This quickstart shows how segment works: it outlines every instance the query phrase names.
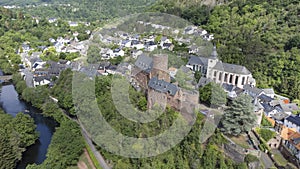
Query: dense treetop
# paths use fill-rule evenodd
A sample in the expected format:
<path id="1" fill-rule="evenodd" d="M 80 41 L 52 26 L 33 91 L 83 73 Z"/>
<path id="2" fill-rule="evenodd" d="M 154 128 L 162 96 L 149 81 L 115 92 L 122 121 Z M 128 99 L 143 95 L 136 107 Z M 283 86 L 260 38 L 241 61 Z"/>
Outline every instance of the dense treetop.
<path id="1" fill-rule="evenodd" d="M 0 168 L 15 168 L 17 163 L 22 157 L 22 153 L 26 150 L 25 148 L 35 143 L 36 139 L 37 139 L 38 135 L 35 130 L 36 126 L 33 120 L 30 116 L 23 113 L 19 113 L 15 118 L 10 115 L 4 113 L 2 109 L 0 109 L 0 157 L 1 155 L 0 162 Z"/>

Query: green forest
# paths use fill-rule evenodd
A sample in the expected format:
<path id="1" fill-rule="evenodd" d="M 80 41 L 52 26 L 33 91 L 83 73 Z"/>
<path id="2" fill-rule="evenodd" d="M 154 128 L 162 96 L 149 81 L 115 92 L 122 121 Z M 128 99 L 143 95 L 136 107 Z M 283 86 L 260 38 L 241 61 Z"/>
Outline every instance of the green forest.
<path id="1" fill-rule="evenodd" d="M 17 0 L 9 1 L 5 0 L 0 2 L 0 5 L 19 5 L 23 8 L 17 9 L 30 14 L 34 16 L 49 18 L 58 18 L 66 20 L 73 20 L 88 21 L 90 22 L 98 20 L 105 20 L 110 19 L 116 17 L 120 17 L 128 15 L 134 13 L 138 12 L 142 12 L 148 6 L 152 5 L 156 0 L 112 0 L 87 0 L 83 1 L 79 0 L 31 0 L 27 1 L 23 0 Z M 33 4 L 37 6 L 25 7 L 23 6 L 27 5 L 33 5 Z M 47 2 L 47 6 L 43 5 Z"/>
<path id="2" fill-rule="evenodd" d="M 209 6 L 183 3 L 186 1 L 173 1 L 165 0 L 157 3 L 150 8 L 150 11 L 158 11 L 173 14 L 182 17 L 214 34 L 215 39 L 212 41 L 217 45 L 217 49 L 220 57 L 223 62 L 239 64 L 246 66 L 253 74 L 257 81 L 257 85 L 262 88 L 273 87 L 279 94 L 283 94 L 293 99 L 300 99 L 299 65 L 300 61 L 300 20 L 299 18 L 300 4 L 299 0 L 288 0 L 284 1 L 280 0 L 266 1 L 250 0 L 246 1 L 236 0 L 229 0 L 226 4 L 218 5 L 213 8 Z"/>
<path id="3" fill-rule="evenodd" d="M 0 168 L 2 169 L 11 168 L 15 168 L 18 161 L 22 159 L 22 154 L 26 149 L 30 145 L 34 144 L 38 137 L 38 133 L 35 131 L 36 127 L 33 120 L 30 116 L 23 113 L 19 113 L 14 117 L 8 114 L 5 114 L 1 108 L 0 110 L 0 158 L 1 156 L 0 163 Z"/>

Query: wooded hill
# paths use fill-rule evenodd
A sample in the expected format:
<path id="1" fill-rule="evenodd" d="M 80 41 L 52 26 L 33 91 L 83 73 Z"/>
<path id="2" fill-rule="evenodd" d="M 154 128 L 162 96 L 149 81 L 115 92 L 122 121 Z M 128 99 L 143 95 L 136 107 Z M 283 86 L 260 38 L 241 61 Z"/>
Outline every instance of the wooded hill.
<path id="1" fill-rule="evenodd" d="M 273 87 L 279 93 L 284 94 L 292 99 L 300 99 L 300 93 L 300 40 L 300 2 L 297 0 L 275 0 L 271 1 L 267 0 L 230 0 L 213 8 L 203 5 L 180 5 L 185 1 L 178 1 L 182 3 L 165 0 L 157 3 L 151 7 L 151 11 L 159 11 L 177 15 L 188 20 L 194 24 L 199 25 L 211 33 L 213 33 L 215 38 L 213 42 L 217 44 L 217 48 L 220 58 L 224 62 L 239 64 L 246 66 L 253 74 L 257 81 L 258 86 L 262 88 Z"/>
<path id="2" fill-rule="evenodd" d="M 0 2 L 0 5 L 19 5 L 23 8 L 17 9 L 35 16 L 44 17 L 51 17 L 60 18 L 66 20 L 76 20 L 87 21 L 104 20 L 109 19 L 115 17 L 120 17 L 128 15 L 133 13 L 140 12 L 144 12 L 145 8 L 153 4 L 156 0 L 112 0 L 84 0 L 86 1 L 78 0 L 29 0 L 31 1 L 19 0 L 9 1 L 5 0 L 5 1 Z M 31 7 L 23 7 L 29 4 L 33 4 L 37 6 Z M 46 3 L 49 5 L 44 5 Z"/>

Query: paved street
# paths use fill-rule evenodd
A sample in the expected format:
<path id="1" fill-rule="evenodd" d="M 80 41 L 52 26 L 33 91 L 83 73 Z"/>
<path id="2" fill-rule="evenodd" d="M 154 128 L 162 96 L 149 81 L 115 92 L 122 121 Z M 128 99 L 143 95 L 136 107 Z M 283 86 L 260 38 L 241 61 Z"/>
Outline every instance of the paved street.
<path id="1" fill-rule="evenodd" d="M 27 69 L 23 69 L 22 72 L 24 73 L 25 77 L 26 85 L 29 87 L 33 87 L 33 74 Z"/>

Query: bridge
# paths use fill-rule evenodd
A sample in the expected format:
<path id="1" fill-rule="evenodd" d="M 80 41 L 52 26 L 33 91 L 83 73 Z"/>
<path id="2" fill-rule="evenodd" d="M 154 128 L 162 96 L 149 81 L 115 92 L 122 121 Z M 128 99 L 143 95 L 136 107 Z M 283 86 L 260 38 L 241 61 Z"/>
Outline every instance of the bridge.
<path id="1" fill-rule="evenodd" d="M 8 82 L 12 79 L 12 75 L 7 75 L 3 76 L 0 76 L 0 82 Z"/>

